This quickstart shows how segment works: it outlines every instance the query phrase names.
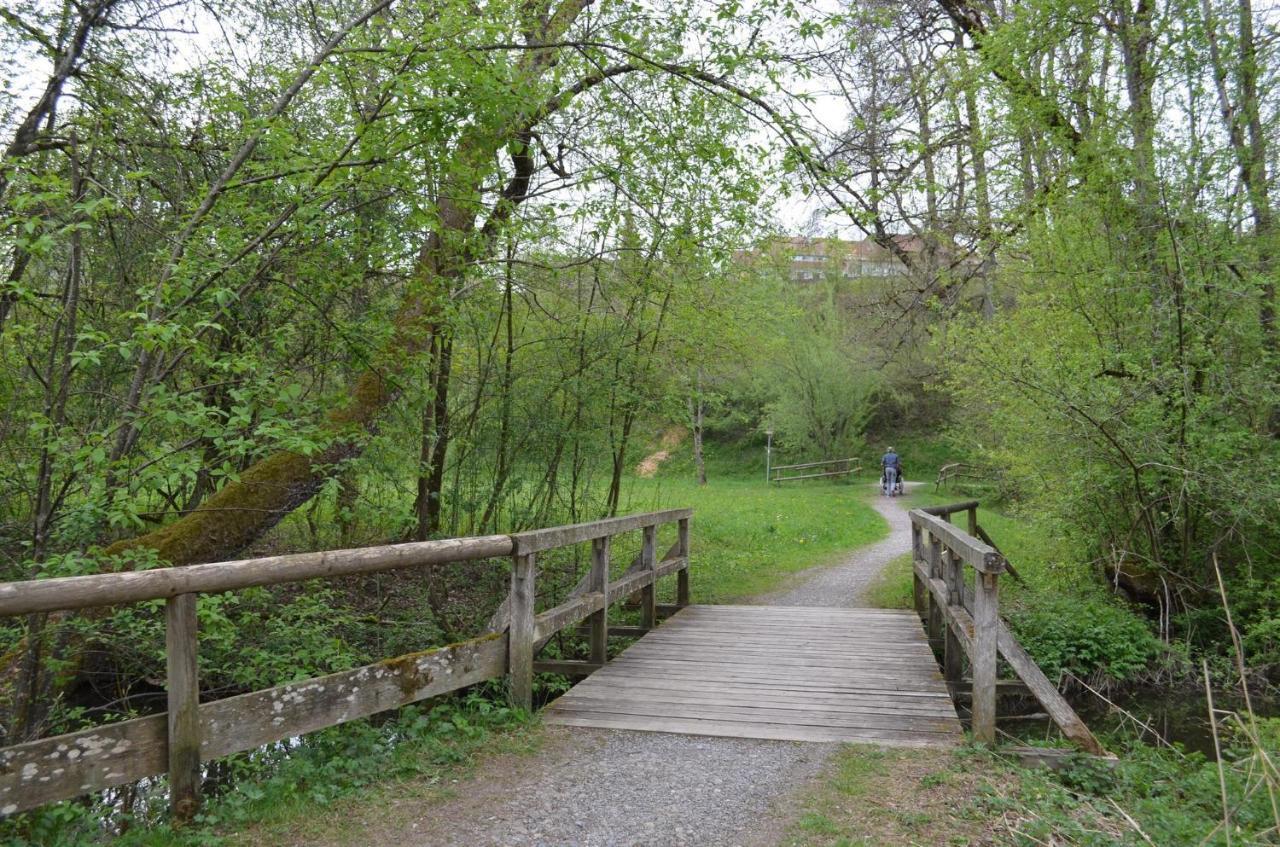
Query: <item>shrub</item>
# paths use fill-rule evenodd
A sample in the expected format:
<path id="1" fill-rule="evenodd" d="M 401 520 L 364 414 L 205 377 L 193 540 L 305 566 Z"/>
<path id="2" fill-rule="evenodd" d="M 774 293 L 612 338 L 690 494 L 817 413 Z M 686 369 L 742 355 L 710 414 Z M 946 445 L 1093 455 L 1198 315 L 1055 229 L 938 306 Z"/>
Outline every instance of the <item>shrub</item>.
<path id="1" fill-rule="evenodd" d="M 1124 606 L 1101 597 L 1053 596 L 1037 594 L 1009 610 L 1011 625 L 1020 641 L 1050 678 L 1060 677 L 1064 672 L 1080 677 L 1119 682 L 1132 679 L 1145 669 L 1162 651 L 1162 646 L 1142 619 Z"/>

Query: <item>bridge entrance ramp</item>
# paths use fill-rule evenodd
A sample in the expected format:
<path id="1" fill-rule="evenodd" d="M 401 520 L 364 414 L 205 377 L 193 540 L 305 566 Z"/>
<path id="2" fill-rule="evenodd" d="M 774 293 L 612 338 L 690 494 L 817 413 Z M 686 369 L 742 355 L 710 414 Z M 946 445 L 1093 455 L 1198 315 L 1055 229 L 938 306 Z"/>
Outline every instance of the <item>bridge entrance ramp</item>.
<path id="1" fill-rule="evenodd" d="M 554 725 L 813 742 L 857 742 L 896 746 L 950 747 L 962 741 L 963 733 L 945 683 L 918 619 L 911 611 L 801 607 L 692 605 L 685 607 L 548 706 L 542 713 L 545 722 Z"/>

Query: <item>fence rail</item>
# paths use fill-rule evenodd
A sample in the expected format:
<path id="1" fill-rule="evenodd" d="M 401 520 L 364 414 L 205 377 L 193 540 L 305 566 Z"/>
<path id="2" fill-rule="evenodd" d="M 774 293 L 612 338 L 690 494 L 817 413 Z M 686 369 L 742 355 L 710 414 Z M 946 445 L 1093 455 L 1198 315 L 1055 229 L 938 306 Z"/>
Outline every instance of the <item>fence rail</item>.
<path id="1" fill-rule="evenodd" d="M 553 663 L 562 673 L 605 663 L 609 605 L 639 592 L 641 600 L 641 628 L 626 627 L 627 634 L 657 625 L 656 582 L 662 575 L 677 574 L 677 608 L 689 604 L 689 509 L 678 509 L 521 533 L 282 556 L 135 572 L 103 574 L 0 584 L 0 615 L 36 614 L 165 599 L 168 712 L 0 748 L 0 816 L 168 772 L 174 817 L 188 819 L 198 807 L 202 762 L 420 701 L 507 674 L 513 704 L 531 708 L 535 653 L 553 634 L 587 620 L 591 661 Z M 205 703 L 199 701 L 197 606 L 199 595 L 320 578 L 503 557 L 512 558 L 511 586 L 497 631 L 449 646 L 395 657 L 346 671 Z M 592 543 L 591 569 L 586 581 L 558 606 L 536 613 L 536 554 L 587 541 Z M 609 579 L 611 539 L 620 533 L 639 530 L 643 537 L 642 552 L 621 577 Z M 656 530 L 667 523 L 677 525 L 677 540 L 661 561 L 656 560 Z"/>
<path id="2" fill-rule="evenodd" d="M 778 482 L 853 474 L 861 471 L 860 461 L 856 458 L 848 458 L 788 465 L 782 465 L 772 466 L 769 482 Z M 836 466 L 834 470 L 787 476 L 776 475 L 778 471 L 791 470 L 803 470 Z"/>
<path id="3" fill-rule="evenodd" d="M 970 669 L 972 726 L 976 740 L 993 743 L 995 735 L 998 677 L 998 657 L 1002 657 L 1067 738 L 1089 754 L 1104 755 L 1106 751 L 998 616 L 998 577 L 1009 570 L 1006 560 L 994 546 L 975 536 L 982 534 L 977 518 L 977 500 L 911 511 L 915 608 L 925 624 L 931 642 L 942 644 L 944 676 L 954 691 L 963 688 L 966 661 Z M 968 513 L 968 532 L 951 524 L 953 514 Z M 964 571 L 967 565 L 975 571 L 972 588 Z"/>
<path id="4" fill-rule="evenodd" d="M 935 492 L 939 491 L 942 486 L 955 479 L 965 479 L 982 480 L 988 478 L 988 474 L 978 466 L 966 463 L 951 463 L 942 466 L 939 470 L 935 483 Z"/>

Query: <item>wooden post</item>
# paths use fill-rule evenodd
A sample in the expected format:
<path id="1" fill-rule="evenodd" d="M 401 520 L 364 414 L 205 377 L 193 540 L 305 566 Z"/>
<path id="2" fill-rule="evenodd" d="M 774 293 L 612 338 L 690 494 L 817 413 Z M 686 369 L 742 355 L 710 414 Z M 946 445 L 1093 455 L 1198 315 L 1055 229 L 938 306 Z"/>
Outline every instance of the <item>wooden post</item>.
<path id="1" fill-rule="evenodd" d="M 936 645 L 942 637 L 946 624 L 943 611 L 937 604 L 932 591 L 928 591 L 928 600 L 927 636 L 932 645 Z M 941 542 L 930 533 L 928 537 L 929 573 L 931 579 L 941 579 Z"/>
<path id="2" fill-rule="evenodd" d="M 640 626 L 644 628 L 653 628 L 656 624 L 656 580 L 651 580 L 641 591 L 641 617 Z M 641 570 L 652 574 L 656 567 L 656 526 L 650 525 L 643 528 L 643 538 Z"/>
<path id="3" fill-rule="evenodd" d="M 536 556 L 532 553 L 514 555 L 510 595 L 510 621 L 508 651 L 508 667 L 511 702 L 516 707 L 531 711 L 534 643 L 534 612 Z"/>
<path id="4" fill-rule="evenodd" d="M 949 624 L 944 626 L 944 676 L 949 686 L 953 687 L 961 682 L 963 673 L 963 647 Z M 949 606 L 961 606 L 963 602 L 964 582 L 963 561 L 949 550 L 943 550 L 942 555 L 942 569 L 948 590 L 947 601 Z M 949 613 L 946 618 L 952 618 Z"/>
<path id="5" fill-rule="evenodd" d="M 603 608 L 589 616 L 588 621 L 589 629 L 590 661 L 603 664 L 607 659 L 608 624 L 607 590 L 609 580 L 610 536 L 592 540 L 592 556 L 589 591 L 598 592 L 605 596 L 606 602 Z"/>
<path id="6" fill-rule="evenodd" d="M 998 627 L 998 589 L 997 574 L 979 573 L 975 582 L 974 613 L 974 638 L 972 663 L 972 726 L 975 740 L 990 744 L 995 742 L 997 665 Z"/>
<path id="7" fill-rule="evenodd" d="M 925 560 L 921 547 L 921 535 L 920 528 L 913 522 L 911 527 L 912 541 L 912 558 L 913 592 L 914 608 L 917 615 L 923 622 L 927 617 L 927 603 L 928 591 L 915 569 L 915 562 Z"/>
<path id="8" fill-rule="evenodd" d="M 978 537 L 978 529 L 977 506 L 975 505 L 968 508 L 968 532 L 971 536 Z"/>
<path id="9" fill-rule="evenodd" d="M 677 574 L 677 591 L 676 606 L 682 608 L 690 604 L 689 567 L 690 546 L 689 539 L 689 518 L 683 518 L 678 521 L 678 548 L 677 555 L 685 559 L 685 565 Z"/>
<path id="10" fill-rule="evenodd" d="M 201 782 L 200 759 L 201 733 L 198 708 L 199 704 L 197 618 L 197 594 L 187 593 L 166 600 L 166 624 L 168 765 L 171 797 L 170 804 L 174 821 L 180 824 L 190 821 L 199 807 Z"/>

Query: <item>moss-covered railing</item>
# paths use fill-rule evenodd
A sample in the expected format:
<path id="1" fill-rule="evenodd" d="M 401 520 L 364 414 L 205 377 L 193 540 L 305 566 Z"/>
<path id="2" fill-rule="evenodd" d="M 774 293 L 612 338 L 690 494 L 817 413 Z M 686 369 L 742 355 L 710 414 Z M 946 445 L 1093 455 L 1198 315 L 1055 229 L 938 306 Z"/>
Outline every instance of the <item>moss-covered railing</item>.
<path id="1" fill-rule="evenodd" d="M 0 816 L 168 772 L 173 813 L 182 820 L 198 808 L 203 762 L 371 715 L 508 674 L 513 703 L 528 710 L 532 704 L 532 679 L 535 669 L 584 674 L 606 661 L 609 605 L 634 594 L 640 595 L 641 627 L 616 628 L 615 634 L 632 634 L 657 624 L 656 579 L 677 574 L 677 608 L 689 603 L 689 509 L 678 509 L 508 535 L 463 538 L 252 559 L 153 570 L 0 583 L 0 616 L 28 615 L 165 600 L 168 711 L 0 749 Z M 404 655 L 354 669 L 209 702 L 200 703 L 197 616 L 198 596 L 261 586 L 508 556 L 512 564 L 510 593 L 487 635 L 443 647 Z M 544 551 L 589 542 L 592 546 L 592 569 L 565 602 L 537 614 L 535 588 L 536 556 Z M 536 650 L 554 634 L 586 619 L 591 648 L 590 662 L 535 663 Z M 609 579 L 610 539 L 631 530 L 643 533 L 642 552 L 620 577 Z M 676 524 L 677 539 L 661 562 L 656 557 L 656 530 L 664 524 Z"/>

